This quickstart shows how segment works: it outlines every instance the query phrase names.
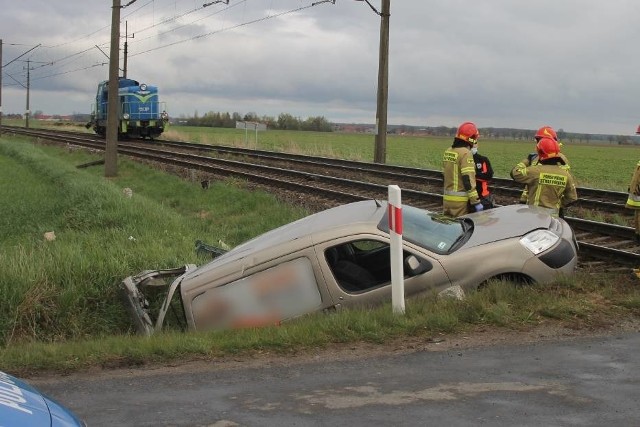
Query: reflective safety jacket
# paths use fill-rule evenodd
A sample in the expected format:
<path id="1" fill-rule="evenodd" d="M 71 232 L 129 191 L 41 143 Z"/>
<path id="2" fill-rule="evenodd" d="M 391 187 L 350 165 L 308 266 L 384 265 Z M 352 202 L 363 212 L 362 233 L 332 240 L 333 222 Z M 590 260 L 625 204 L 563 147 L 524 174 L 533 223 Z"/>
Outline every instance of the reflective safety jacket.
<path id="1" fill-rule="evenodd" d="M 539 158 L 536 152 L 529 154 L 527 158 L 521 161 L 526 167 L 537 165 L 539 162 Z M 528 189 L 526 185 L 520 197 L 520 203 L 527 204 L 528 200 Z M 563 153 L 559 153 L 559 157 L 563 163 L 562 167 L 568 171 L 570 167 L 568 160 Z"/>
<path id="2" fill-rule="evenodd" d="M 461 203 L 475 205 L 480 202 L 476 188 L 475 169 L 475 164 L 470 149 L 465 141 L 454 139 L 453 145 L 444 152 L 443 159 L 443 167 L 444 189 L 443 200 L 446 206 L 447 202 Z"/>
<path id="3" fill-rule="evenodd" d="M 490 195 L 490 191 L 488 185 L 489 181 L 493 178 L 494 171 L 488 158 L 478 153 L 473 154 L 475 168 L 476 188 L 478 193 L 481 198 L 486 198 Z"/>
<path id="4" fill-rule="evenodd" d="M 511 177 L 517 182 L 527 185 L 528 193 L 527 204 L 554 209 L 559 212 L 560 208 L 564 208 L 577 201 L 577 194 L 574 180 L 568 169 L 564 167 L 562 159 L 558 158 L 553 158 L 538 163 L 532 166 L 528 166 L 523 162 L 518 163 L 511 171 Z"/>
<path id="5" fill-rule="evenodd" d="M 630 183 L 628 191 L 628 199 L 626 203 L 626 207 L 632 209 L 640 209 L 640 160 L 636 165 L 635 170 Z"/>

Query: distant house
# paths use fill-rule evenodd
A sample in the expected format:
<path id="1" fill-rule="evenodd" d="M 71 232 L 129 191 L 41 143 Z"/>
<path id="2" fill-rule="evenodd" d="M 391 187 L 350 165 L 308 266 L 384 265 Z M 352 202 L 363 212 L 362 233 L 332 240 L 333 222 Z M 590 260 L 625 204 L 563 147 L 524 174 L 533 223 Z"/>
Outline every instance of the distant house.
<path id="1" fill-rule="evenodd" d="M 67 121 L 72 121 L 73 117 L 70 115 L 47 115 L 39 113 L 34 115 L 33 118 L 37 120 L 48 120 Z"/>

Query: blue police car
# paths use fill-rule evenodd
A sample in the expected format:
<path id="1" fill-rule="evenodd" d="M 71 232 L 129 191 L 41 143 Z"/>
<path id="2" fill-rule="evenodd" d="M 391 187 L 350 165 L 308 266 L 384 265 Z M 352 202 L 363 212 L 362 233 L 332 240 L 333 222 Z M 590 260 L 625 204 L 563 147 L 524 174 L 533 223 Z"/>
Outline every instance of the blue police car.
<path id="1" fill-rule="evenodd" d="M 44 395 L 25 382 L 0 370 L 0 427 L 61 427 L 85 426 L 87 425 L 69 410 L 54 400 Z"/>

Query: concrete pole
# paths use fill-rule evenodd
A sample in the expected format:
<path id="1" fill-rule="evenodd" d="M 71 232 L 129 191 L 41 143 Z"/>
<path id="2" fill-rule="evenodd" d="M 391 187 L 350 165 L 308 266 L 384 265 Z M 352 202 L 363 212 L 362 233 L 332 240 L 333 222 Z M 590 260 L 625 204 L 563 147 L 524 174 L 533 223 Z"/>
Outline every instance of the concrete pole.
<path id="1" fill-rule="evenodd" d="M 128 57 L 127 59 L 128 53 L 128 45 L 127 41 L 128 37 L 128 21 L 125 21 L 125 33 L 124 52 L 124 56 L 123 63 L 124 61 L 123 68 L 123 78 L 127 79 L 127 73 Z"/>
<path id="2" fill-rule="evenodd" d="M 109 61 L 108 106 L 105 155 L 105 177 L 113 177 L 117 176 L 117 154 L 119 115 L 119 49 L 120 27 L 120 0 L 113 0 L 112 13 L 111 36 L 110 56 Z"/>
<path id="3" fill-rule="evenodd" d="M 1 38 L 0 40 L 0 138 L 2 135 L 2 46 L 3 42 Z"/>
<path id="4" fill-rule="evenodd" d="M 377 103 L 376 124 L 376 132 L 374 156 L 374 162 L 384 164 L 386 160 L 387 119 L 389 56 L 389 29 L 390 7 L 390 0 L 382 0 L 381 22 L 380 33 L 379 62 Z"/>
<path id="5" fill-rule="evenodd" d="M 30 105 L 30 60 L 27 60 L 27 87 L 26 98 L 25 127 L 29 128 Z"/>

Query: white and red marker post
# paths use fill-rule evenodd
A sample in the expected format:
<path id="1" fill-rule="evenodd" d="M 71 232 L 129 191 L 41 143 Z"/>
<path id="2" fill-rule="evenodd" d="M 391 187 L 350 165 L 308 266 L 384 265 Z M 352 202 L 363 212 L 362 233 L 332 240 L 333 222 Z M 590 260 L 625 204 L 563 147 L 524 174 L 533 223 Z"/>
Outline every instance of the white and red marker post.
<path id="1" fill-rule="evenodd" d="M 390 250 L 392 293 L 392 306 L 394 314 L 405 314 L 404 284 L 403 259 L 402 236 L 403 223 L 401 203 L 401 191 L 398 185 L 388 185 L 388 213 L 389 229 L 391 241 Z"/>

